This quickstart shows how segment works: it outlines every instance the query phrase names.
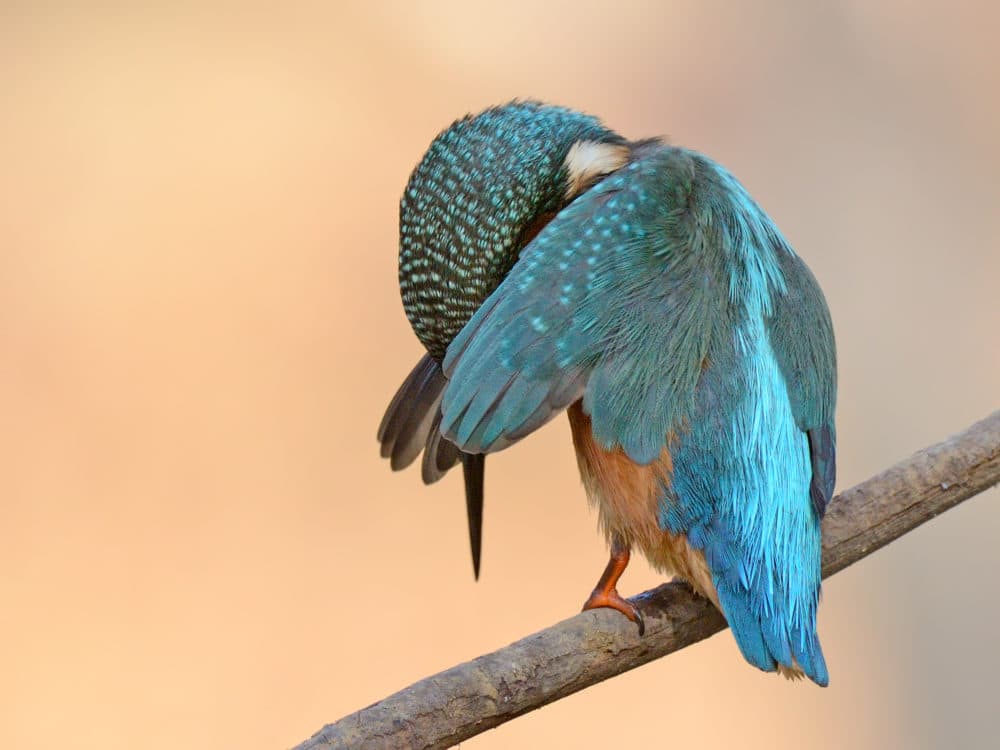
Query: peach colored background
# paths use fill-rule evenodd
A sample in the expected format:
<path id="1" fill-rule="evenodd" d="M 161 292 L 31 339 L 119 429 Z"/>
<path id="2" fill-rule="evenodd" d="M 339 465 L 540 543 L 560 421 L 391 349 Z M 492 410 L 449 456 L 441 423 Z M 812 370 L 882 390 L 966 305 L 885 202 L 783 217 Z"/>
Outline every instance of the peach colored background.
<path id="1" fill-rule="evenodd" d="M 627 136 L 666 134 L 729 165 L 773 216 L 822 281 L 833 312 L 841 353 L 841 488 L 1000 407 L 1000 144 L 1000 14 L 995 3 L 815 2 L 540 3 L 509 0 L 490 12 L 456 1 L 436 4 L 301 5 L 146 4 L 143 9 L 5 3 L 0 9 L 0 703 L 0 747 L 280 748 L 422 676 L 509 642 L 577 611 L 604 564 L 605 551 L 579 484 L 563 419 L 490 462 L 482 581 L 471 580 L 459 476 L 426 490 L 415 471 L 393 475 L 377 455 L 375 428 L 389 397 L 421 352 L 401 312 L 396 285 L 397 201 L 405 180 L 435 133 L 462 114 L 521 95 L 593 111 Z M 1000 511 L 996 490 L 946 515 L 828 583 L 820 616 L 833 687 L 788 684 L 747 667 L 727 634 L 599 686 L 466 743 L 471 748 L 635 747 L 910 748 L 996 747 Z M 659 582 L 640 560 L 622 582 L 629 594 Z"/>

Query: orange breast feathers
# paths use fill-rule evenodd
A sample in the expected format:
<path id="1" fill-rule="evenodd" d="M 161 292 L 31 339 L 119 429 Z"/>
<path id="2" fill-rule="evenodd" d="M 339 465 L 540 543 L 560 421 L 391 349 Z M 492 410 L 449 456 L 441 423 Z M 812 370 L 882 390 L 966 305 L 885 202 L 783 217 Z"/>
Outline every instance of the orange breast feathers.
<path id="1" fill-rule="evenodd" d="M 610 543 L 616 535 L 629 546 L 637 547 L 655 568 L 667 575 L 677 575 L 689 581 L 695 589 L 718 604 L 717 596 L 703 554 L 689 546 L 685 536 L 671 534 L 661 529 L 658 521 L 659 507 L 666 487 L 670 485 L 673 469 L 668 437 L 658 459 L 647 465 L 640 465 L 631 460 L 619 446 L 609 451 L 594 440 L 589 416 L 585 414 L 579 400 L 569 408 L 568 413 L 579 468 L 588 499 L 598 507 L 600 525 Z"/>

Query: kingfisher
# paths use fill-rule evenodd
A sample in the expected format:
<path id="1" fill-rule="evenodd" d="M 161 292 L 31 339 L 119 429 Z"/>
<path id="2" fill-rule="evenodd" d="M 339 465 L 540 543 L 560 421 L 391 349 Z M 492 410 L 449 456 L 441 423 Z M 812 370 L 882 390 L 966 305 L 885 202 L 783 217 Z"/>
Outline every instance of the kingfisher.
<path id="1" fill-rule="evenodd" d="M 835 485 L 836 352 L 829 308 L 814 276 L 767 215 L 729 171 L 705 155 L 657 139 L 627 140 L 590 115 L 533 101 L 516 101 L 459 119 L 437 136 L 408 181 L 400 205 L 399 283 L 405 314 L 426 351 L 393 398 L 377 431 L 382 453 L 399 470 L 422 456 L 422 479 L 428 485 L 462 463 L 474 573 L 479 574 L 485 455 L 512 445 L 566 411 L 584 488 L 609 544 L 611 558 L 583 609 L 613 607 L 645 630 L 640 612 L 616 590 L 634 547 L 660 572 L 685 579 L 724 614 L 745 660 L 761 669 L 828 685 L 828 671 L 816 630 L 821 581 L 821 521 Z"/>

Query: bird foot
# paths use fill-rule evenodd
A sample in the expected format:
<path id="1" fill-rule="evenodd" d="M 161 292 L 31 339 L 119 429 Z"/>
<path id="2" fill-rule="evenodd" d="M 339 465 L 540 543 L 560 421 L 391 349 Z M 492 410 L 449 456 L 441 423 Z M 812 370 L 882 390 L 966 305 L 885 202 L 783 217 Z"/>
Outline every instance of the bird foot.
<path id="1" fill-rule="evenodd" d="M 638 609 L 619 594 L 616 589 L 605 590 L 599 587 L 593 591 L 583 607 L 583 611 L 603 607 L 615 609 L 625 615 L 628 619 L 637 624 L 639 636 L 643 636 L 645 629 L 644 621 Z"/>

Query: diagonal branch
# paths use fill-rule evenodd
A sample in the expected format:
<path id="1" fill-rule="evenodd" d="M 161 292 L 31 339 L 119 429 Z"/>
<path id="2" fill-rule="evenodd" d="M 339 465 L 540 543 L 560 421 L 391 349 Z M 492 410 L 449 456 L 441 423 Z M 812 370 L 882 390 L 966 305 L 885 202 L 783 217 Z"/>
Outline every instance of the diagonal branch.
<path id="1" fill-rule="evenodd" d="M 319 750 L 323 748 L 446 748 L 546 704 L 706 638 L 726 627 L 724 617 L 705 599 L 695 596 L 683 583 L 669 583 L 632 598 L 646 621 L 646 633 L 640 639 L 633 624 L 611 610 L 591 610 L 577 615 L 501 649 L 417 682 L 393 695 L 323 728 L 294 750 Z M 920 452 L 841 494 L 831 503 L 823 525 L 823 576 L 830 576 L 972 496 L 1000 482 L 1000 410 L 961 433 Z"/>

